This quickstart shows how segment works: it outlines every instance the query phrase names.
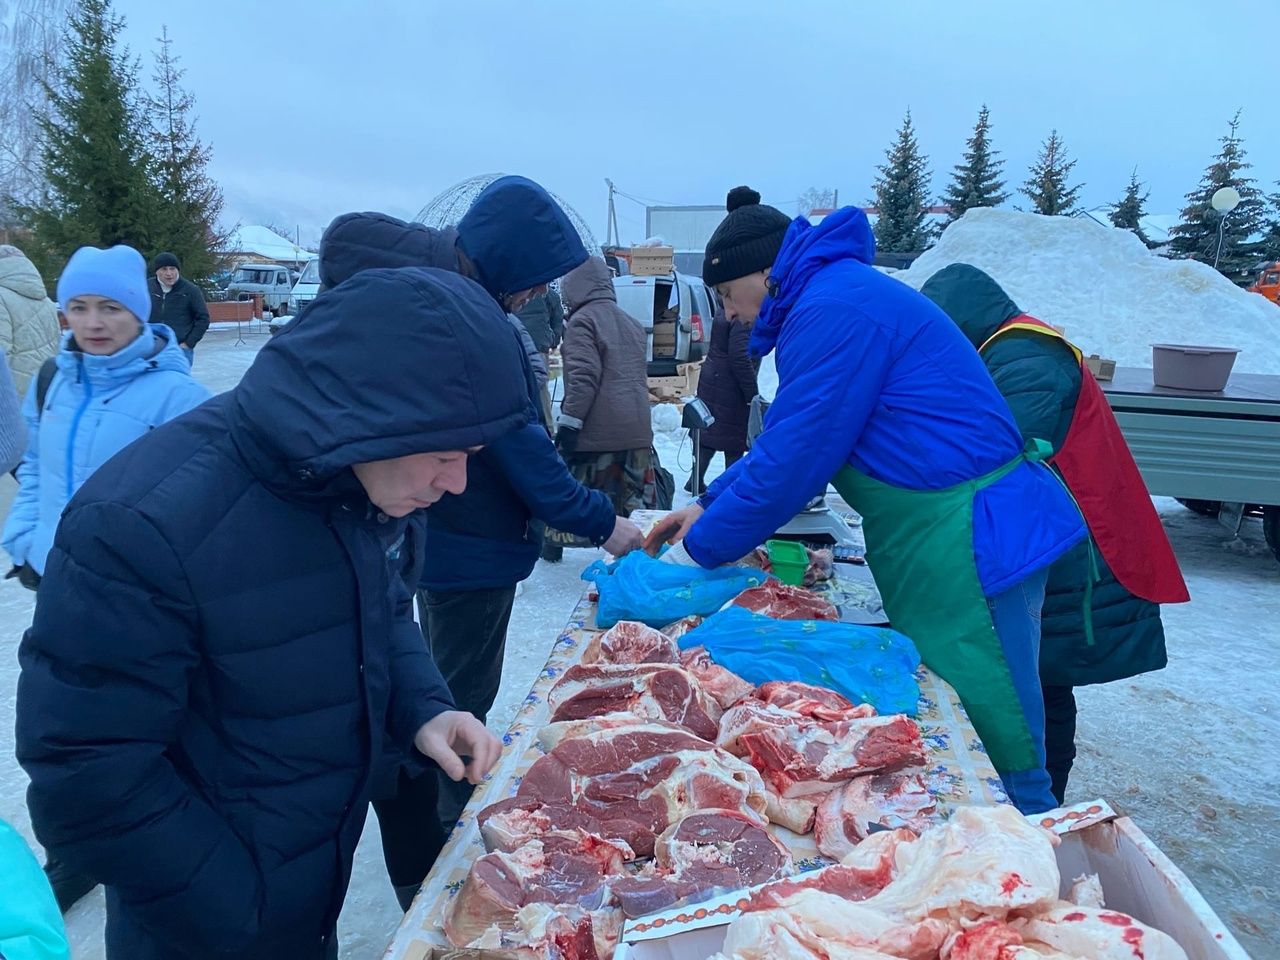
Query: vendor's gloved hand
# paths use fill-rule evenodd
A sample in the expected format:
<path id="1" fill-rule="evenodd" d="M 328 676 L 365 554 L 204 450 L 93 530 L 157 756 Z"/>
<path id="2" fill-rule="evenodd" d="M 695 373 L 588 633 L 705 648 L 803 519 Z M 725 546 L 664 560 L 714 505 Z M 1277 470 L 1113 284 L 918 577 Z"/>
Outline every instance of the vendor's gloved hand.
<path id="1" fill-rule="evenodd" d="M 602 545 L 604 550 L 615 557 L 620 557 L 644 546 L 644 535 L 636 524 L 627 518 L 617 517 L 615 522 L 612 534 Z"/>
<path id="2" fill-rule="evenodd" d="M 5 575 L 4 579 L 18 579 L 22 586 L 32 591 L 37 591 L 42 578 L 27 562 L 19 566 L 13 566 L 9 572 Z"/>
<path id="3" fill-rule="evenodd" d="M 423 754 L 436 762 L 445 774 L 455 781 L 465 780 L 474 785 L 478 785 L 502 755 L 502 743 L 472 714 L 459 711 L 444 711 L 420 728 L 414 738 L 415 747 Z M 464 762 L 463 757 L 470 757 L 470 762 Z"/>
<path id="4" fill-rule="evenodd" d="M 678 542 L 684 538 L 694 523 L 704 513 L 704 508 L 695 503 L 680 510 L 672 512 L 657 523 L 645 540 L 644 549 L 651 556 L 656 556 L 664 545 Z"/>
<path id="5" fill-rule="evenodd" d="M 555 437 L 555 445 L 563 456 L 572 456 L 576 451 L 580 433 L 579 429 L 562 425 L 557 430 Z"/>

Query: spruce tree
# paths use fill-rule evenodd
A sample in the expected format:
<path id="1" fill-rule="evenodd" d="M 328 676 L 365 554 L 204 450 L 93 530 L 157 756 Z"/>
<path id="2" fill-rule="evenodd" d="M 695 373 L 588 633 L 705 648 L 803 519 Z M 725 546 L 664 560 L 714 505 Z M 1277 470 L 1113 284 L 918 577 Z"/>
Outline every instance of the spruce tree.
<path id="1" fill-rule="evenodd" d="M 930 184 L 930 175 L 927 158 L 920 151 L 909 110 L 892 146 L 886 152 L 886 163 L 878 167 L 880 175 L 875 184 L 876 204 L 878 216 L 874 229 L 878 249 L 888 252 L 909 253 L 923 251 L 930 243 L 933 234 L 925 225 Z"/>
<path id="2" fill-rule="evenodd" d="M 964 153 L 964 163 L 955 166 L 951 182 L 941 200 L 950 208 L 947 225 L 960 218 L 967 210 L 977 207 L 995 207 L 1005 202 L 1009 197 L 1004 191 L 1005 184 L 1000 174 L 1005 161 L 997 159 L 1000 153 L 992 149 L 990 142 L 990 121 L 988 107 L 983 104 L 972 136 L 967 141 L 967 148 Z"/>
<path id="3" fill-rule="evenodd" d="M 118 44 L 124 20 L 112 14 L 108 0 L 82 0 L 69 18 L 64 43 L 65 60 L 44 85 L 47 107 L 37 118 L 42 138 L 40 172 L 44 187 L 38 201 L 17 207 L 20 216 L 35 235 L 30 253 L 51 287 L 71 253 L 81 245 L 108 246 L 127 243 L 147 255 L 156 232 L 158 198 L 152 178 L 152 160 L 146 145 L 146 124 L 138 103 L 137 65 Z"/>
<path id="4" fill-rule="evenodd" d="M 1280 190 L 1268 198 L 1269 215 L 1266 221 L 1260 252 L 1261 258 L 1267 262 L 1280 261 Z M 1279 181 L 1276 186 L 1280 187 Z"/>
<path id="5" fill-rule="evenodd" d="M 1077 161 L 1069 160 L 1065 145 L 1055 128 L 1042 145 L 1039 155 L 1020 191 L 1032 201 L 1034 212 L 1044 215 L 1068 215 L 1075 211 L 1078 195 L 1084 184 L 1068 185 L 1068 179 Z"/>
<path id="6" fill-rule="evenodd" d="M 1138 181 L 1135 167 L 1122 199 L 1112 206 L 1109 216 L 1112 223 L 1115 227 L 1129 230 L 1134 233 L 1150 248 L 1151 244 L 1141 228 L 1141 220 L 1145 213 L 1145 205 L 1150 193 L 1143 191 L 1143 184 Z"/>
<path id="7" fill-rule="evenodd" d="M 1238 110 L 1229 124 L 1229 131 L 1221 140 L 1221 150 L 1206 170 L 1198 187 L 1186 195 L 1187 203 L 1181 213 L 1180 223 L 1171 231 L 1173 253 L 1213 264 L 1218 250 L 1220 226 L 1222 233 L 1221 255 L 1218 260 L 1218 271 L 1238 282 L 1247 281 L 1251 270 L 1259 258 L 1259 245 L 1252 239 L 1264 229 L 1265 202 L 1253 179 L 1244 173 L 1251 168 L 1239 132 L 1240 114 Z M 1241 199 L 1237 207 L 1223 218 L 1212 206 L 1211 200 L 1216 191 L 1227 186 L 1235 188 Z"/>
<path id="8" fill-rule="evenodd" d="M 150 148 L 155 160 L 154 176 L 160 199 L 158 215 L 156 247 L 177 254 L 187 278 L 199 283 L 215 273 L 219 265 L 218 248 L 222 241 L 217 225 L 223 202 L 220 190 L 206 172 L 212 150 L 198 139 L 195 131 L 194 98 L 182 85 L 183 71 L 165 27 L 155 55 L 154 91 L 144 101 L 150 128 Z"/>

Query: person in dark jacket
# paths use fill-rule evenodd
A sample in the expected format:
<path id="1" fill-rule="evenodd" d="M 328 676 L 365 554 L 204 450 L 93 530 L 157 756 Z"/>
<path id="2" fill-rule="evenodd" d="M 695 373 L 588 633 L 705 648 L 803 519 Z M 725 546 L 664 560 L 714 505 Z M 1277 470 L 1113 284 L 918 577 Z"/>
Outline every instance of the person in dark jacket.
<path id="1" fill-rule="evenodd" d="M 207 332 L 210 320 L 204 294 L 194 283 L 180 276 L 180 261 L 172 252 L 163 252 L 156 256 L 151 265 L 153 276 L 149 283 L 152 300 L 151 322 L 164 324 L 174 330 L 180 346 L 189 361 L 193 361 L 194 348 Z"/>
<path id="2" fill-rule="evenodd" d="M 1052 328 L 1024 314 L 992 277 L 968 264 L 952 264 L 932 276 L 920 290 L 947 313 L 976 348 L 1010 407 L 1024 440 L 1046 440 L 1055 452 L 1048 462 L 1059 473 L 1081 507 L 1092 535 L 1053 564 L 1048 576 L 1041 628 L 1040 674 L 1045 703 L 1047 767 L 1056 799 L 1062 804 L 1075 753 L 1076 704 L 1073 687 L 1127 678 L 1165 667 L 1167 660 L 1159 603 L 1182 602 L 1189 598 L 1169 542 L 1108 404 L 1081 359 L 1081 353 Z"/>
<path id="3" fill-rule="evenodd" d="M 27 799 L 36 836 L 50 851 L 107 886 L 107 956 L 113 960 L 235 957 L 244 960 L 336 957 L 335 928 L 386 737 L 406 756 L 430 757 L 448 776 L 478 782 L 500 755 L 501 745 L 475 717 L 458 711 L 413 622 L 410 592 L 396 573 L 409 535 L 405 517 L 465 488 L 467 455 L 528 421 L 520 350 L 502 313 L 475 284 L 442 270 L 373 270 L 318 298 L 288 329 L 265 345 L 237 387 L 138 440 L 94 473 L 67 508 L 49 559 L 32 626 L 20 644 L 16 736 L 18 758 L 31 780 Z"/>
<path id="4" fill-rule="evenodd" d="M 723 310 L 717 310 L 712 323 L 710 345 L 699 377 L 697 396 L 707 404 L 715 420 L 712 426 L 701 434 L 701 452 L 693 474 L 684 489 L 700 497 L 705 491 L 705 476 L 710 461 L 717 452 L 722 453 L 726 469 L 734 464 L 746 452 L 748 427 L 751 402 L 758 392 L 757 380 L 758 363 L 751 358 L 749 351 L 750 327 L 740 321 L 726 319 Z"/>
<path id="5" fill-rule="evenodd" d="M 554 289 L 548 288 L 546 292 L 531 299 L 518 313 L 518 318 L 528 332 L 548 369 L 550 365 L 550 352 L 560 344 L 564 325 L 563 307 L 560 297 Z M 543 419 L 548 429 L 552 429 L 553 420 L 551 398 L 547 383 L 544 378 L 540 397 Z"/>
<path id="6" fill-rule="evenodd" d="M 422 633 L 460 708 L 485 719 L 499 689 L 508 627 L 518 584 L 530 575 L 539 557 L 545 524 L 571 530 L 614 554 L 624 553 L 643 542 L 638 527 L 615 514 L 608 498 L 575 481 L 537 420 L 538 389 L 527 369 L 530 423 L 490 445 L 469 460 L 467 492 L 444 497 L 425 516 L 428 550 L 418 585 L 417 600 Z M 556 277 L 563 264 L 586 254 L 569 220 L 541 187 L 519 177 L 493 191 L 484 191 L 457 229 L 436 230 L 372 212 L 340 215 L 323 234 L 319 269 L 325 285 L 339 285 L 363 269 L 422 263 L 483 278 L 490 296 L 511 308 L 503 289 L 526 291 Z M 392 792 L 375 802 L 389 871 L 401 905 L 407 908 L 469 798 L 471 787 L 434 775 L 401 775 Z M 424 824 L 423 809 L 437 808 L 443 832 Z M 465 239 L 470 256 L 457 256 Z M 487 209 L 494 202 L 505 215 Z M 516 320 L 511 325 L 528 336 Z"/>
<path id="7" fill-rule="evenodd" d="M 569 313 L 562 350 L 565 391 L 555 441 L 575 477 L 587 486 L 607 492 L 617 515 L 627 517 L 636 509 L 656 507 L 656 474 L 652 451 L 653 435 L 647 382 L 646 335 L 642 327 L 618 306 L 610 268 L 601 257 L 593 257 L 567 275 L 562 284 L 563 297 Z M 584 545 L 569 531 L 559 530 L 549 536 L 543 558 L 557 561 L 564 546 Z"/>

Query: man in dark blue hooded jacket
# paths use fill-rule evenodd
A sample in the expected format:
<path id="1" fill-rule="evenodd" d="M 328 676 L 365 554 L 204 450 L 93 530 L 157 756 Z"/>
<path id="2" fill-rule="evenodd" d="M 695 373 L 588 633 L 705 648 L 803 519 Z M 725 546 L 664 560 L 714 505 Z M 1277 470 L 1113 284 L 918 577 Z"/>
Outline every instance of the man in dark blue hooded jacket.
<path id="1" fill-rule="evenodd" d="M 608 497 L 575 481 L 539 421 L 540 391 L 527 371 L 531 423 L 495 442 L 469 460 L 467 491 L 442 498 L 424 517 L 428 547 L 417 596 L 423 635 L 460 708 L 484 720 L 499 690 L 508 626 L 518 583 L 530 575 L 540 554 L 544 525 L 577 533 L 617 556 L 643 543 L 637 526 L 615 515 Z M 332 287 L 369 268 L 421 264 L 459 271 L 475 279 L 509 314 L 514 336 L 529 337 L 522 324 L 511 315 L 548 284 L 588 258 L 569 218 L 542 187 L 522 177 L 503 177 L 484 190 L 455 229 L 436 230 L 378 213 L 349 213 L 336 218 L 322 237 L 319 268 L 323 284 Z M 420 777 L 398 774 L 394 795 L 375 799 L 388 871 L 401 904 L 407 908 L 471 794 L 473 787 L 429 773 Z M 437 807 L 443 831 L 423 821 L 422 808 Z"/>
<path id="2" fill-rule="evenodd" d="M 403 754 L 424 753 L 451 776 L 478 782 L 499 756 L 502 746 L 474 717 L 457 711 L 413 621 L 410 593 L 395 571 L 406 549 L 407 516 L 465 488 L 467 455 L 528 422 L 521 352 L 502 313 L 477 286 L 452 273 L 411 268 L 369 271 L 321 297 L 260 352 L 239 386 L 136 441 L 98 470 L 67 507 L 49 558 L 32 626 L 21 644 L 16 728 L 18 757 L 31 779 L 28 802 L 36 835 L 62 860 L 107 886 L 107 956 L 113 960 L 316 959 L 336 955 L 334 931 L 387 737 Z"/>

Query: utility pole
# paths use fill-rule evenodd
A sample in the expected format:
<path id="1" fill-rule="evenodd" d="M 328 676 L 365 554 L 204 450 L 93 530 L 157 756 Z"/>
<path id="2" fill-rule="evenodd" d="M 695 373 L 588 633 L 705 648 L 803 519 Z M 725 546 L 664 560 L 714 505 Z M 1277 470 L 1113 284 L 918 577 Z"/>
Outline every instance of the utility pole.
<path id="1" fill-rule="evenodd" d="M 607 228 L 606 248 L 618 245 L 620 241 L 614 196 L 616 189 L 611 179 L 605 178 L 608 189 Z"/>

